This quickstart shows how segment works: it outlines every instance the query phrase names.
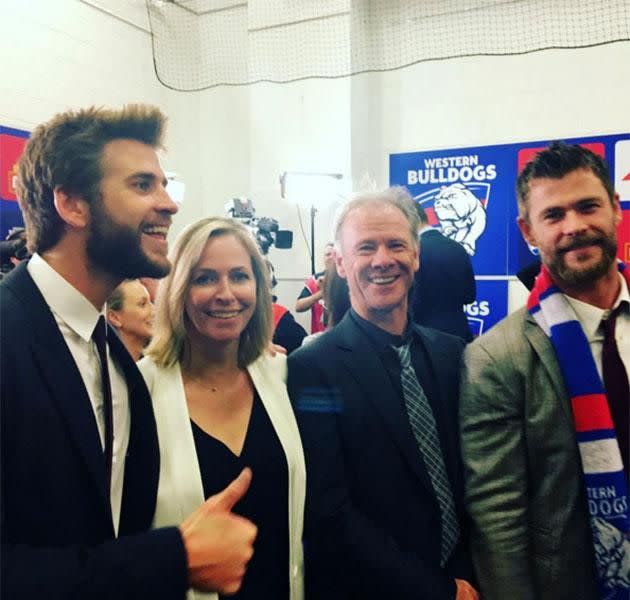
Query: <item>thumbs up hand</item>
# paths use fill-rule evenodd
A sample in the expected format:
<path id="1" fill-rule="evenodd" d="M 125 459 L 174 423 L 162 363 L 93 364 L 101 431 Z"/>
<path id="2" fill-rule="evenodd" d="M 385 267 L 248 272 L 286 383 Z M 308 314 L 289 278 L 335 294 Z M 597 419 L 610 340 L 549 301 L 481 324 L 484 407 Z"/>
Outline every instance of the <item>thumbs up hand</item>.
<path id="1" fill-rule="evenodd" d="M 256 526 L 246 519 L 231 512 L 234 505 L 242 498 L 249 488 L 252 476 L 251 470 L 247 468 L 221 492 L 210 497 L 179 526 L 188 558 L 189 583 L 191 587 L 203 591 L 215 591 L 225 594 L 233 594 L 240 588 L 247 564 L 254 552 L 253 545 L 257 532 Z"/>

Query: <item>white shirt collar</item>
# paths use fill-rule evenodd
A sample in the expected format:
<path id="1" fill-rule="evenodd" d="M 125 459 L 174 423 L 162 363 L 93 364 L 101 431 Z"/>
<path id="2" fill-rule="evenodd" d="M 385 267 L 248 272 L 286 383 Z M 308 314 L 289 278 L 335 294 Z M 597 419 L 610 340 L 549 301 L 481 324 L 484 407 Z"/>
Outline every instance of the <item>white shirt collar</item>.
<path id="1" fill-rule="evenodd" d="M 593 340 L 597 333 L 602 320 L 608 318 L 608 315 L 624 301 L 630 304 L 630 292 L 625 278 L 619 273 L 618 275 L 621 283 L 620 292 L 611 309 L 602 309 L 587 303 L 565 295 L 569 303 L 575 312 L 576 316 L 580 322 L 584 332 L 589 342 Z"/>
<path id="2" fill-rule="evenodd" d="M 92 305 L 90 301 L 48 264 L 39 254 L 35 253 L 28 262 L 27 269 L 51 310 L 58 316 L 78 335 L 86 341 L 90 341 L 94 329 L 101 313 Z"/>

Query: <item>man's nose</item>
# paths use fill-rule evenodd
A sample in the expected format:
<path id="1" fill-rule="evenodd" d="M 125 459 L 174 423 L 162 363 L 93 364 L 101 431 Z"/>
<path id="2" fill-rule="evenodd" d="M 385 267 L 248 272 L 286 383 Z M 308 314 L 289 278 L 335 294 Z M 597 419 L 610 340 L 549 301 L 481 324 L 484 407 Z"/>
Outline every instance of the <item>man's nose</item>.
<path id="1" fill-rule="evenodd" d="M 177 213 L 179 207 L 173 200 L 165 187 L 161 187 L 158 193 L 158 199 L 156 209 L 159 212 L 166 213 L 171 215 Z"/>
<path id="2" fill-rule="evenodd" d="M 392 264 L 393 262 L 392 254 L 391 250 L 384 245 L 379 245 L 376 250 L 372 260 L 372 266 L 381 268 L 386 267 Z"/>
<path id="3" fill-rule="evenodd" d="M 584 233 L 587 228 L 586 218 L 576 211 L 568 211 L 563 221 L 563 233 L 566 235 L 578 235 Z"/>

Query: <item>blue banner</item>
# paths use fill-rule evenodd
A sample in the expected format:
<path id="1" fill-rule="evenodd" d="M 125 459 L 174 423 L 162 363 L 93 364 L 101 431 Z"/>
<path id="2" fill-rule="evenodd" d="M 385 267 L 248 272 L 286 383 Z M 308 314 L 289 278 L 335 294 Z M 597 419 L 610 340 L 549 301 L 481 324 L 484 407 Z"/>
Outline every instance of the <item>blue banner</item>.
<path id="1" fill-rule="evenodd" d="M 508 292 L 507 288 L 508 284 L 508 280 L 476 280 L 477 296 L 476 301 L 464 307 L 472 334 L 476 337 L 482 334 L 505 317 L 508 311 Z"/>
<path id="2" fill-rule="evenodd" d="M 17 177 L 17 163 L 30 134 L 26 131 L 11 128 L 0 125 L 0 239 L 4 240 L 8 232 L 14 227 L 23 225 L 23 218 L 17 200 L 15 189 L 15 181 Z"/>
<path id="3" fill-rule="evenodd" d="M 439 227 L 443 234 L 461 243 L 470 255 L 476 275 L 514 275 L 533 260 L 533 253 L 524 242 L 516 224 L 517 210 L 515 186 L 518 173 L 533 156 L 548 145 L 549 141 L 532 142 L 395 154 L 390 155 L 390 184 L 405 186 L 426 211 L 432 225 Z M 611 177 L 618 187 L 625 182 L 625 175 L 630 173 L 630 161 L 622 157 L 622 148 L 628 145 L 630 134 L 612 135 L 567 139 L 568 143 L 578 143 L 605 157 L 610 168 Z M 630 205 L 622 192 L 621 199 L 627 225 L 630 212 Z M 623 226 L 620 231 L 620 253 L 622 255 L 626 237 Z"/>

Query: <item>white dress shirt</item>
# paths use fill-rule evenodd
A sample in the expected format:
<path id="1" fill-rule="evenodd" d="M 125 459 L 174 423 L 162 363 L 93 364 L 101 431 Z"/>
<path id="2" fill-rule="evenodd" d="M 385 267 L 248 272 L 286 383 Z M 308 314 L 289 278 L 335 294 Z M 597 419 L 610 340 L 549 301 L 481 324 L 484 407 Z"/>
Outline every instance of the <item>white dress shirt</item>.
<path id="1" fill-rule="evenodd" d="M 34 254 L 27 266 L 28 271 L 49 307 L 79 370 L 92 405 L 101 443 L 104 449 L 105 431 L 105 422 L 101 375 L 101 365 L 96 346 L 91 336 L 101 313 L 75 288 L 58 273 L 38 254 Z M 111 358 L 108 347 L 108 363 L 113 403 L 114 438 L 110 498 L 114 530 L 117 535 L 119 526 L 124 474 L 125 458 L 129 441 L 130 427 L 129 401 L 126 381 L 122 370 Z"/>
<path id="2" fill-rule="evenodd" d="M 602 377 L 602 361 L 604 334 L 601 322 L 609 316 L 612 311 L 618 307 L 621 302 L 626 301 L 626 308 L 620 312 L 617 318 L 615 329 L 615 338 L 619 352 L 627 373 L 630 378 L 630 293 L 625 279 L 620 273 L 621 289 L 612 309 L 605 310 L 592 305 L 567 296 L 566 297 L 581 324 L 586 337 L 589 343 L 600 378 Z"/>

